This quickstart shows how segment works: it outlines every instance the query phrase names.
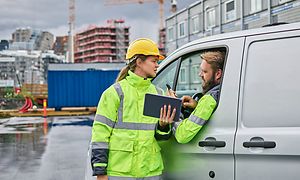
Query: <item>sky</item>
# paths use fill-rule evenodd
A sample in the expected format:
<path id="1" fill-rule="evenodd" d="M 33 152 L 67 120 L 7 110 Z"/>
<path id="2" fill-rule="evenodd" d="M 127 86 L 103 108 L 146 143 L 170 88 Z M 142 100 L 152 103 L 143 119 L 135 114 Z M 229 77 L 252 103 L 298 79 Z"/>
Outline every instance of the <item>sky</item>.
<path id="1" fill-rule="evenodd" d="M 130 27 L 130 39 L 131 41 L 137 38 L 144 37 L 150 38 L 156 41 L 158 40 L 159 18 L 159 9 L 158 2 L 155 1 L 142 4 L 135 3 L 131 4 L 110 6 L 104 5 L 106 0 L 75 0 L 75 33 L 84 30 L 90 25 L 100 25 L 98 26 L 106 25 L 106 21 L 109 19 L 125 19 L 125 25 Z M 2 7 L 0 13 L 0 39 L 11 39 L 11 34 L 18 28 L 23 28 L 30 27 L 36 29 L 48 31 L 56 36 L 60 36 L 67 35 L 68 29 L 68 0 L 0 0 L 0 7 Z M 197 0 L 177 0 L 177 5 L 179 11 Z M 165 0 L 164 10 L 165 8 L 165 18 L 173 14 L 170 12 L 171 6 L 170 0 Z"/>

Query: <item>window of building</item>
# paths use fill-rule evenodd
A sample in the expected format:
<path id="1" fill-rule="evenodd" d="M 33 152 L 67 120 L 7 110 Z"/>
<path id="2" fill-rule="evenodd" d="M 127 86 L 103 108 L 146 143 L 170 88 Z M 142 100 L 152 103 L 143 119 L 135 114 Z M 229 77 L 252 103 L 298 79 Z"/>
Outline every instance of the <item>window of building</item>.
<path id="1" fill-rule="evenodd" d="M 213 8 L 209 8 L 211 9 L 207 9 L 206 12 L 206 29 L 210 29 L 215 26 L 215 20 L 216 22 L 215 16 L 216 18 L 215 13 L 215 9 Z"/>
<path id="2" fill-rule="evenodd" d="M 186 67 L 181 67 L 179 77 L 179 82 L 182 83 L 186 83 L 187 81 L 186 71 Z"/>
<path id="3" fill-rule="evenodd" d="M 173 27 L 169 27 L 168 30 L 168 40 L 170 41 L 174 40 L 174 28 Z"/>
<path id="4" fill-rule="evenodd" d="M 199 66 L 201 62 L 201 59 L 199 53 L 194 53 L 189 55 L 188 55 L 183 59 L 182 60 L 180 67 L 177 85 L 176 86 L 176 92 L 178 96 L 178 97 L 182 97 L 184 95 L 192 95 L 196 93 L 197 92 L 201 92 L 201 81 L 198 75 L 199 70 Z"/>
<path id="5" fill-rule="evenodd" d="M 250 3 L 250 13 L 254 13 L 262 10 L 262 0 L 251 0 Z"/>
<path id="6" fill-rule="evenodd" d="M 235 6 L 235 2 L 236 1 L 233 0 L 225 2 L 225 14 L 226 22 L 228 22 L 236 19 L 236 13 Z"/>
<path id="7" fill-rule="evenodd" d="M 195 15 L 197 16 L 193 16 L 191 19 L 191 28 L 193 33 L 194 33 L 198 32 L 200 28 L 199 23 L 199 15 Z"/>
<path id="8" fill-rule="evenodd" d="M 178 26 L 178 30 L 179 34 L 178 32 L 179 37 L 178 35 L 179 38 L 185 36 L 185 23 L 184 22 L 180 22 Z"/>
<path id="9" fill-rule="evenodd" d="M 192 65 L 191 70 L 191 75 L 192 83 L 199 83 L 200 82 L 199 71 L 199 64 L 194 64 L 196 65 Z M 197 61 L 195 62 L 198 63 Z M 197 60 L 199 59 L 195 59 Z"/>

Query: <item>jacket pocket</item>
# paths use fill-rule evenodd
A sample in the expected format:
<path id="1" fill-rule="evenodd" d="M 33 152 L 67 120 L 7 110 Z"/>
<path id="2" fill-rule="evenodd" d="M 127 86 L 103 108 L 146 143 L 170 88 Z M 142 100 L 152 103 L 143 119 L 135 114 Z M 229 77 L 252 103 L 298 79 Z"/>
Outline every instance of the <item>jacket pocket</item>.
<path id="1" fill-rule="evenodd" d="M 155 143 L 157 142 L 153 143 L 151 157 L 152 155 L 149 165 L 149 170 L 152 171 L 162 171 L 164 167 L 163 168 L 163 163 L 161 155 L 161 149 L 157 143 Z"/>
<path id="2" fill-rule="evenodd" d="M 133 153 L 133 141 L 127 141 L 121 140 L 123 141 L 112 141 L 110 142 L 109 151 L 108 164 L 108 168 L 107 166 L 108 171 L 123 172 L 130 172 L 132 167 Z"/>

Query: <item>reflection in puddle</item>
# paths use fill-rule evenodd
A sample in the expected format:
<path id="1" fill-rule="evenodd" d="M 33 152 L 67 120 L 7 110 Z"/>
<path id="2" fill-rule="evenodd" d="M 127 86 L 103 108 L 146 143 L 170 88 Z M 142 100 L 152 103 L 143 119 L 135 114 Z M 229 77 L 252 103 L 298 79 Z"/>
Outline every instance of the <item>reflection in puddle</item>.
<path id="1" fill-rule="evenodd" d="M 47 142 L 46 136 L 48 132 L 51 128 L 52 119 L 34 118 L 27 118 L 23 119 L 17 118 L 12 118 L 8 121 L 0 125 L 0 170 L 1 172 L 0 179 L 10 179 L 9 175 L 25 172 L 28 167 L 22 166 L 22 162 L 24 164 L 25 161 L 30 161 L 30 165 L 38 167 L 40 162 L 40 159 L 45 150 Z"/>
<path id="2" fill-rule="evenodd" d="M 2 180 L 18 178 L 22 178 L 23 180 L 30 179 L 36 179 L 37 173 L 41 165 L 42 155 L 46 152 L 47 142 L 51 136 L 48 136 L 54 126 L 92 126 L 92 119 L 85 117 L 84 118 L 78 117 L 70 117 L 66 118 L 56 117 L 52 117 L 44 118 L 40 117 L 36 118 L 35 117 L 23 118 L 16 117 L 6 120 L 0 120 L 0 179 Z"/>

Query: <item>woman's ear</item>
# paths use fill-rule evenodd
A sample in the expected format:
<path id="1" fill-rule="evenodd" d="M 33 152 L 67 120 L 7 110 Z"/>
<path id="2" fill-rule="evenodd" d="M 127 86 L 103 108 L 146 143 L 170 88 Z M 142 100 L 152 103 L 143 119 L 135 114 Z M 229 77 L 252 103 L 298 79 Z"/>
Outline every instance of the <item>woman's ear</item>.
<path id="1" fill-rule="evenodd" d="M 142 62 L 140 58 L 137 58 L 136 62 L 136 66 L 140 66 Z"/>

